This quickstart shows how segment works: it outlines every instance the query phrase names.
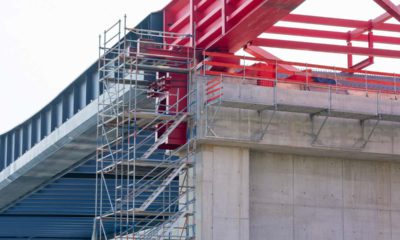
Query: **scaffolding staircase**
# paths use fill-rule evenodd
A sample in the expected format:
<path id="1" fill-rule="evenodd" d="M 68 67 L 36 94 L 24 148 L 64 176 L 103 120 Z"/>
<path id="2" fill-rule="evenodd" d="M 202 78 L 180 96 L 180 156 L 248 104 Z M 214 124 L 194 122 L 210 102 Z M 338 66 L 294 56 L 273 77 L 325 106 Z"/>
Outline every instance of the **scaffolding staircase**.
<path id="1" fill-rule="evenodd" d="M 177 47 L 165 44 L 165 38 L 183 38 L 191 36 L 137 29 L 128 29 L 125 22 L 119 21 L 106 31 L 100 44 L 99 78 L 100 84 L 98 127 L 96 198 L 96 219 L 94 227 L 93 239 L 99 240 L 110 239 L 194 239 L 194 182 L 193 178 L 194 166 L 195 138 L 189 134 L 186 143 L 176 149 L 164 150 L 163 147 L 180 126 L 188 126 L 188 133 L 194 132 L 190 117 L 196 91 L 190 90 L 185 94 L 171 92 L 161 85 L 158 89 L 151 86 L 158 81 L 160 76 L 171 73 L 187 74 L 187 82 L 191 79 L 194 63 L 194 54 L 182 51 L 182 46 Z M 170 105 L 168 99 L 174 99 Z"/>
<path id="2" fill-rule="evenodd" d="M 184 121 L 187 117 L 187 113 L 183 113 L 177 120 L 173 121 L 173 122 L 166 131 L 167 132 L 164 132 L 160 138 L 156 139 L 155 143 L 143 154 L 142 158 L 146 159 L 158 149 L 161 144 L 165 143 L 165 142 L 168 138 L 169 135 Z"/>
<path id="3" fill-rule="evenodd" d="M 139 211 L 145 211 L 155 200 L 171 183 L 173 179 L 175 179 L 178 175 L 183 169 L 187 165 L 184 163 L 182 164 L 181 164 L 179 168 L 174 169 L 162 182 L 155 191 L 151 194 L 149 198 L 144 201 L 140 207 L 135 210 Z"/>

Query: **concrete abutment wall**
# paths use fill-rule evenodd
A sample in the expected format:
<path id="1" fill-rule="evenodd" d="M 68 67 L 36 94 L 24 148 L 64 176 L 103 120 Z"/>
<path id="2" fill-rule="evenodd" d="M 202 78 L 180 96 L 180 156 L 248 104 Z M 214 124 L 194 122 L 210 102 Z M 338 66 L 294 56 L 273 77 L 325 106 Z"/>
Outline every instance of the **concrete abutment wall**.
<path id="1" fill-rule="evenodd" d="M 373 240 L 400 239 L 400 163 L 393 161 L 365 160 L 346 158 L 309 156 L 284 153 L 272 153 L 262 150 L 252 150 L 248 148 L 212 145 L 203 145 L 199 154 L 197 167 L 197 232 L 200 239 L 221 240 L 219 239 L 240 240 L 246 239 L 257 240 L 271 239 L 278 240 Z"/>

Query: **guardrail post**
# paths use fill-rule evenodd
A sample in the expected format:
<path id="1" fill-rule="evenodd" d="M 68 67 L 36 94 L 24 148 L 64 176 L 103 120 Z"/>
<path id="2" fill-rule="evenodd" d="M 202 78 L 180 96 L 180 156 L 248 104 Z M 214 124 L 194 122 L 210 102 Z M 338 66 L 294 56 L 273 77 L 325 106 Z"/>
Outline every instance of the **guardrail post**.
<path id="1" fill-rule="evenodd" d="M 379 109 L 380 101 L 381 90 L 380 89 L 377 93 L 377 116 L 379 116 L 380 112 L 380 107 Z"/>
<path id="2" fill-rule="evenodd" d="M 277 87 L 278 79 L 278 67 L 277 60 L 275 60 L 275 87 Z"/>
<path id="3" fill-rule="evenodd" d="M 205 62 L 205 51 L 203 51 L 203 76 L 205 76 L 206 68 L 206 66 L 204 62 Z"/>
<path id="4" fill-rule="evenodd" d="M 338 84 L 337 71 L 334 66 L 334 71 L 335 85 L 336 89 L 335 90 L 336 95 L 338 91 Z"/>
<path id="5" fill-rule="evenodd" d="M 306 90 L 310 89 L 309 88 L 309 80 L 308 69 L 308 65 L 306 62 L 306 70 L 305 68 L 306 74 Z"/>

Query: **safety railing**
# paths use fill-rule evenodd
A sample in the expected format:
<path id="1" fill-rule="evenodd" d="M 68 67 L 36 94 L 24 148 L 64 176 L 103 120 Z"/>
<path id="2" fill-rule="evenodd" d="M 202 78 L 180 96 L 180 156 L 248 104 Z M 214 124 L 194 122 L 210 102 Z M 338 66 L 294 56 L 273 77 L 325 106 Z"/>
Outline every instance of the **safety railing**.
<path id="1" fill-rule="evenodd" d="M 224 53 L 208 52 L 204 52 L 203 61 L 199 67 L 201 73 L 205 75 L 224 76 L 228 76 L 245 79 L 245 83 L 270 87 L 282 84 L 298 85 L 299 89 L 312 91 L 331 90 L 337 93 L 350 94 L 383 94 L 392 95 L 395 99 L 399 95 L 400 79 L 400 74 L 374 71 L 359 70 L 313 64 L 286 61 L 269 59 L 263 59 L 245 56 L 238 56 Z M 296 71 L 292 70 L 295 67 Z"/>

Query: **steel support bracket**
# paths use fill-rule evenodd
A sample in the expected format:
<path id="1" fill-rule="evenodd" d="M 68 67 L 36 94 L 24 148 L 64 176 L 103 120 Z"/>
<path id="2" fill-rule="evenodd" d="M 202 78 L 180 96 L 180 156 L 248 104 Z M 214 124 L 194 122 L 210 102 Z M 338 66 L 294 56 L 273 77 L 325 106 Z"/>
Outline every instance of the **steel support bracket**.
<path id="1" fill-rule="evenodd" d="M 320 135 L 322 131 L 322 130 L 326 124 L 326 123 L 330 116 L 329 111 L 330 113 L 329 109 L 326 109 L 319 112 L 310 114 L 312 132 L 311 134 L 313 138 L 311 144 L 312 145 L 313 145 L 317 142 Z M 319 126 L 317 131 L 315 133 L 315 117 L 322 114 L 323 113 L 327 113 L 327 115 L 325 116 L 323 121 L 320 126 Z"/>
<path id="2" fill-rule="evenodd" d="M 277 110 L 277 108 L 275 108 L 272 113 L 272 114 L 268 119 L 265 126 L 263 126 L 263 123 L 262 112 L 259 112 L 261 121 L 260 123 L 261 125 L 261 131 L 258 138 L 257 136 L 256 139 L 258 141 L 264 140 L 263 139 L 268 130 L 270 125 L 271 125 L 273 119 L 276 114 Z"/>
<path id="3" fill-rule="evenodd" d="M 366 147 L 366 146 L 370 141 L 371 138 L 377 127 L 382 119 L 381 115 L 379 114 L 376 119 L 375 123 L 373 124 L 372 128 L 369 132 L 366 138 L 365 137 L 365 122 L 369 120 L 374 120 L 372 119 L 366 119 L 360 120 L 360 124 L 362 129 L 362 136 L 360 140 L 361 142 L 360 148 L 362 149 Z M 355 146 L 357 144 L 356 142 Z"/>

